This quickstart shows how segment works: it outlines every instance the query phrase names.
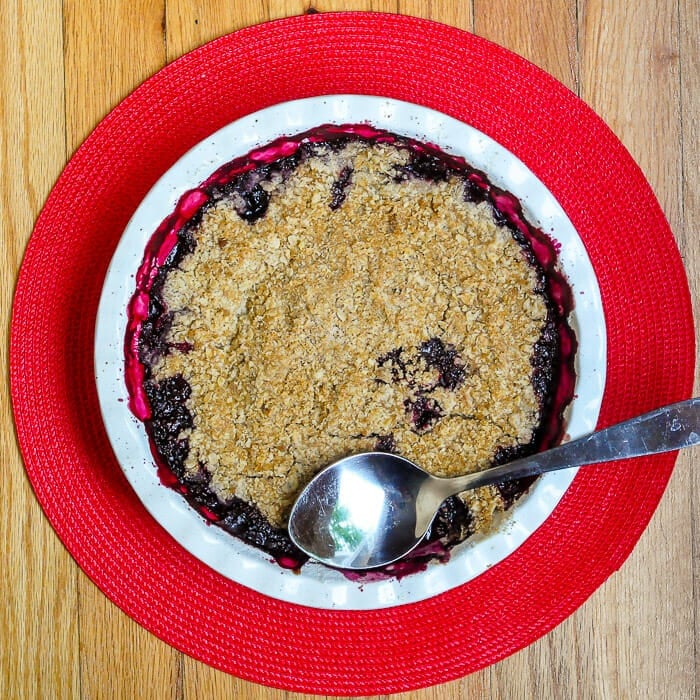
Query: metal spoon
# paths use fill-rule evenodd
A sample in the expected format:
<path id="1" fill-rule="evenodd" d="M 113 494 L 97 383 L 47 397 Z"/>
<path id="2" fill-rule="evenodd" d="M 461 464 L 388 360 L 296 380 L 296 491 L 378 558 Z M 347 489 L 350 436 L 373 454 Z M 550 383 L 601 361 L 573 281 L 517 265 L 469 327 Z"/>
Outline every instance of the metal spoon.
<path id="1" fill-rule="evenodd" d="M 478 472 L 450 479 L 434 477 L 407 459 L 390 453 L 374 452 L 355 454 L 333 463 L 317 474 L 301 493 L 294 504 L 289 521 L 289 534 L 296 545 L 311 557 L 331 566 L 348 569 L 365 569 L 383 566 L 403 557 L 418 545 L 426 533 L 442 502 L 448 497 L 470 489 L 562 469 L 671 451 L 700 443 L 700 397 L 664 407 L 538 454 Z"/>

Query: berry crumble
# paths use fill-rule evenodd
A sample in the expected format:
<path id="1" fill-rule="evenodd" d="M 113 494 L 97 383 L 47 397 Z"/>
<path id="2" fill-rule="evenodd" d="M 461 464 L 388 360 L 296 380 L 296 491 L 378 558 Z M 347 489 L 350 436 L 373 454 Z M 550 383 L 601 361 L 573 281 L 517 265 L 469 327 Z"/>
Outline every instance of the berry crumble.
<path id="1" fill-rule="evenodd" d="M 570 289 L 557 268 L 553 242 L 527 222 L 518 201 L 464 161 L 433 146 L 364 125 L 326 126 L 276 141 L 220 168 L 200 187 L 186 193 L 149 242 L 130 306 L 125 351 L 131 410 L 145 423 L 163 483 L 180 491 L 203 516 L 292 569 L 306 561 L 287 536 L 286 521 L 296 495 L 318 470 L 348 453 L 377 450 L 399 453 L 441 477 L 482 469 L 556 444 L 563 432 L 563 412 L 573 395 L 576 340 L 566 320 L 573 304 Z M 479 489 L 445 502 L 422 548 L 385 573 L 399 576 L 422 567 L 429 558 L 447 558 L 450 547 L 477 532 L 483 532 L 526 491 L 532 480 Z"/>

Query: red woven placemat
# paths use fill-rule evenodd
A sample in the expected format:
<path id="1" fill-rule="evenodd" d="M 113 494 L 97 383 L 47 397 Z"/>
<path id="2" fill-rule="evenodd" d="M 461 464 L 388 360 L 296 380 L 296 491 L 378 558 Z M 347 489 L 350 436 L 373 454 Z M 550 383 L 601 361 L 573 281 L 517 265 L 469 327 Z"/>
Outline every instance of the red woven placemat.
<path id="1" fill-rule="evenodd" d="M 673 454 L 638 460 L 634 468 L 594 467 L 581 471 L 553 515 L 511 556 L 470 583 L 426 601 L 379 611 L 331 612 L 275 601 L 223 578 L 182 550 L 149 516 L 127 484 L 113 456 L 101 422 L 93 376 L 93 331 L 105 268 L 130 217 L 155 180 L 190 147 L 215 130 L 241 116 L 282 101 L 323 94 L 360 93 L 403 99 L 436 109 L 481 129 L 520 157 L 554 193 L 581 235 L 594 265 L 603 299 L 609 345 L 606 389 L 599 424 L 603 426 L 690 395 L 695 357 L 692 312 L 683 267 L 669 227 L 644 177 L 618 140 L 594 113 L 557 81 L 514 54 L 462 31 L 418 19 L 391 15 L 344 13 L 296 17 L 238 31 L 182 57 L 147 81 L 103 120 L 71 160 L 50 195 L 30 241 L 17 286 L 11 334 L 11 387 L 18 435 L 29 478 L 49 520 L 82 569 L 126 613 L 168 643 L 202 661 L 246 679 L 293 690 L 346 695 L 395 692 L 447 681 L 491 664 L 545 634 L 579 606 L 626 558 L 652 515 L 672 471 Z"/>

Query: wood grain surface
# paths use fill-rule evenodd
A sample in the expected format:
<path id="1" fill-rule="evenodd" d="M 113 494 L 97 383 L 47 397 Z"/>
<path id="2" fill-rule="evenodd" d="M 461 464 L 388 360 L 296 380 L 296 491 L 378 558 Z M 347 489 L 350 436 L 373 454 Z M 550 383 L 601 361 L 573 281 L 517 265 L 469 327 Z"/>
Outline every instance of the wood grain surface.
<path id="1" fill-rule="evenodd" d="M 67 160 L 104 115 L 152 73 L 184 53 L 213 38 L 254 23 L 307 11 L 309 2 L 261 0 L 0 0 L 0 228 L 4 263 L 0 275 L 1 310 L 5 340 L 0 347 L 0 361 L 6 378 L 12 294 L 22 255 L 38 213 Z M 410 14 L 438 20 L 482 35 L 528 58 L 574 90 L 607 121 L 645 172 L 671 224 L 687 267 L 696 310 L 700 295 L 700 158 L 699 154 L 700 6 L 697 0 L 392 0 L 318 0 L 313 6 L 320 11 L 372 9 Z M 3 472 L 0 517 L 0 698 L 138 698 L 279 700 L 308 697 L 240 681 L 180 654 L 137 625 L 105 598 L 70 558 L 45 519 L 26 478 L 15 436 L 7 389 L 0 395 L 0 468 Z M 700 675 L 700 545 L 700 452 L 683 453 L 653 520 L 629 559 L 580 609 L 546 637 L 501 663 L 458 681 L 395 697 L 429 700 L 465 698 L 697 698 Z"/>

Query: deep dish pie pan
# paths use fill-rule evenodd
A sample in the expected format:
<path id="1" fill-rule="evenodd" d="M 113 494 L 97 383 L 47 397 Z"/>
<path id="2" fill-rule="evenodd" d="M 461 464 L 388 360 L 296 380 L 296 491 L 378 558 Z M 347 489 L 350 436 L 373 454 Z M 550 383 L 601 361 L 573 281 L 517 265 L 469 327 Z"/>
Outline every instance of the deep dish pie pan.
<path id="1" fill-rule="evenodd" d="M 596 424 L 605 381 L 606 336 L 600 294 L 590 260 L 571 222 L 548 190 L 520 160 L 483 133 L 434 110 L 398 100 L 369 96 L 338 95 L 310 98 L 277 105 L 244 117 L 208 137 L 182 157 L 157 183 L 134 214 L 118 246 L 108 272 L 97 316 L 95 359 L 97 388 L 106 429 L 117 457 L 129 481 L 150 513 L 186 550 L 228 578 L 279 599 L 322 608 L 368 609 L 414 602 L 465 583 L 511 554 L 549 515 L 573 479 L 576 471 L 550 473 L 539 480 L 488 536 L 477 535 L 452 550 L 449 563 L 432 562 L 426 570 L 400 578 L 352 581 L 341 573 L 310 561 L 298 571 L 280 568 L 269 556 L 213 526 L 189 506 L 180 494 L 161 485 L 144 428 L 130 412 L 124 374 L 124 341 L 129 300 L 134 291 L 134 277 L 149 238 L 185 193 L 196 187 L 221 165 L 284 136 L 290 136 L 322 124 L 365 123 L 440 146 L 485 173 L 494 184 L 518 196 L 531 223 L 549 234 L 559 251 L 559 263 L 571 286 L 576 303 L 570 319 L 578 340 L 575 397 L 566 415 L 567 437 L 577 437 L 592 431 Z"/>

